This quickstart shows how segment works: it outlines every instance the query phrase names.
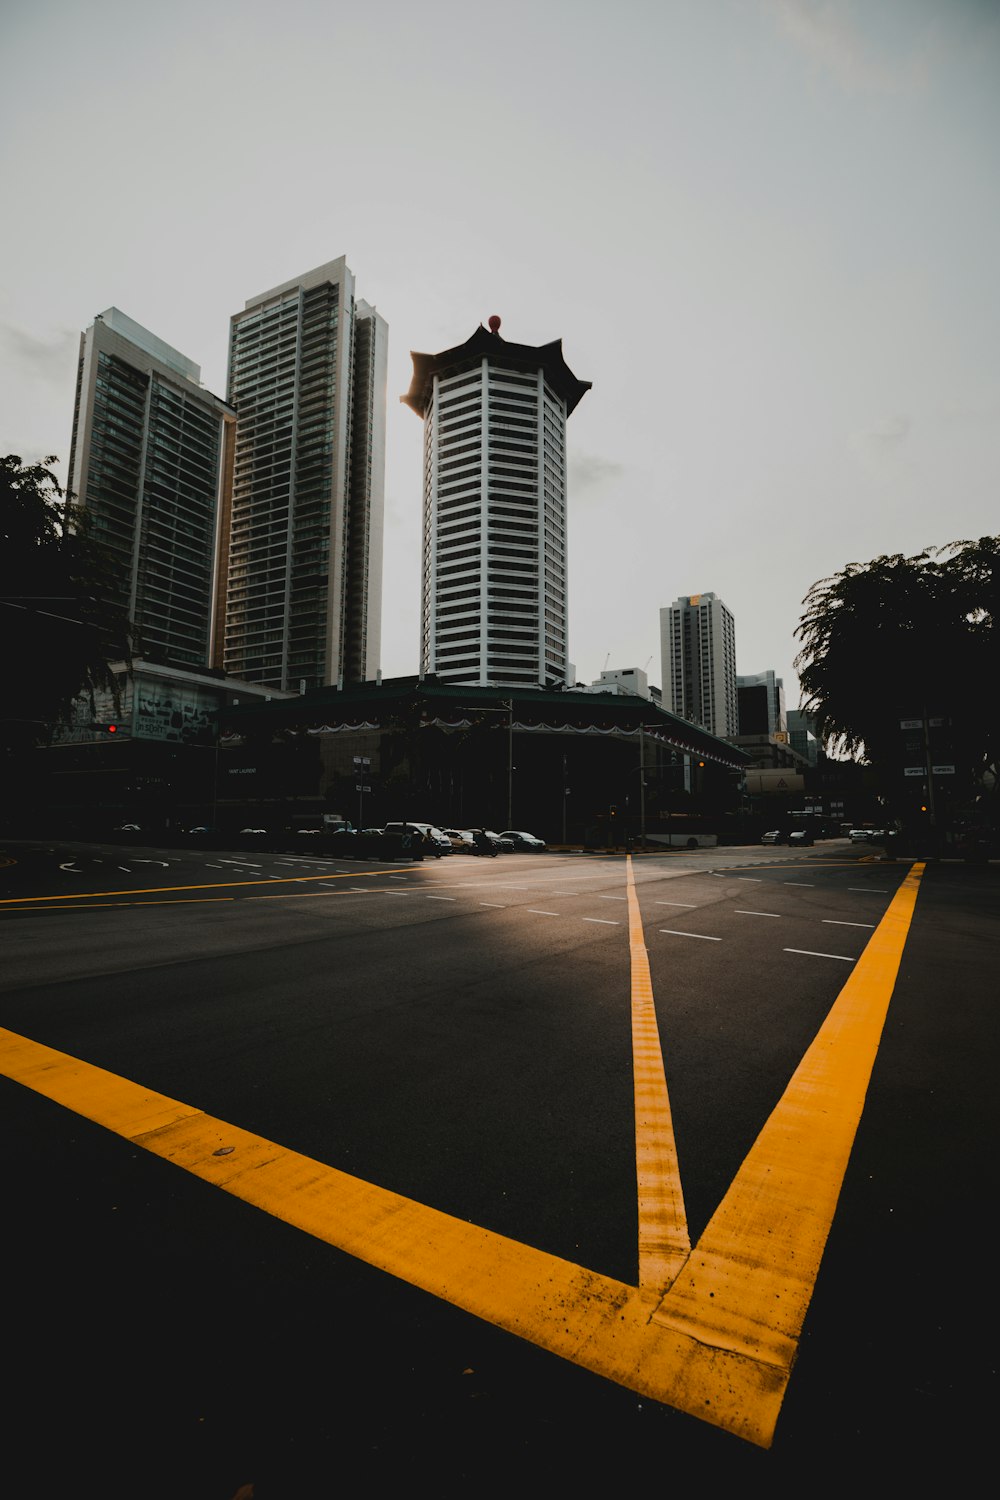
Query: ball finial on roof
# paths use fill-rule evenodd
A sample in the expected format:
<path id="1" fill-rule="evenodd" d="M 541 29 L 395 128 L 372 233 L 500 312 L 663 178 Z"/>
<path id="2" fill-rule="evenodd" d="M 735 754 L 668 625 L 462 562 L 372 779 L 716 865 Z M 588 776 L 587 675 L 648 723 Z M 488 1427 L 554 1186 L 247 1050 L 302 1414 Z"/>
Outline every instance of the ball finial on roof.
<path id="1" fill-rule="evenodd" d="M 491 315 L 488 320 L 488 325 L 491 332 L 497 334 L 501 324 L 501 320 L 499 316 L 495 315 Z"/>

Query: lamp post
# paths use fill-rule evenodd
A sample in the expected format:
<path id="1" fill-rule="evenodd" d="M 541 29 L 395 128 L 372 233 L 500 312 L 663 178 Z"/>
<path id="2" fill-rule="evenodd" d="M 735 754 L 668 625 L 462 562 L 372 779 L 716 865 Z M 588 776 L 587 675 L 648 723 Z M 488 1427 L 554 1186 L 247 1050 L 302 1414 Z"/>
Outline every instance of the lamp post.
<path id="1" fill-rule="evenodd" d="M 478 705 L 462 706 L 460 711 L 480 714 L 497 713 L 506 713 L 508 717 L 507 772 L 507 828 L 513 828 L 512 809 L 512 788 L 513 766 L 512 754 L 513 740 L 513 723 L 514 701 L 512 697 L 508 700 L 500 700 L 502 707 L 496 708 L 489 708 Z"/>
<path id="2" fill-rule="evenodd" d="M 366 787 L 363 782 L 371 764 L 371 758 L 355 755 L 353 759 L 353 763 L 357 769 L 356 773 L 361 779 L 356 785 L 356 789 L 359 795 L 359 808 L 358 829 L 362 829 L 364 825 L 363 816 L 363 798 L 365 790 L 371 790 L 370 786 Z"/>

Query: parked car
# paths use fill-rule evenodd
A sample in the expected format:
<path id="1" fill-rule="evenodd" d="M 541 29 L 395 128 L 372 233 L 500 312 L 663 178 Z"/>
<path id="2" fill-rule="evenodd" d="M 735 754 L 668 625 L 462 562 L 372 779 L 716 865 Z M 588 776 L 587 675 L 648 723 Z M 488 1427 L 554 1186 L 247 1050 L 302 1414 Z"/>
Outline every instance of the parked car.
<path id="1" fill-rule="evenodd" d="M 810 846 L 814 846 L 814 837 L 811 831 L 807 830 L 794 830 L 789 834 L 788 841 L 789 845 Z"/>
<path id="2" fill-rule="evenodd" d="M 451 840 L 435 825 L 428 823 L 409 820 L 405 822 L 390 822 L 386 824 L 382 834 L 386 838 L 401 838 L 407 831 L 416 830 L 424 837 L 424 854 L 432 854 L 436 859 L 452 852 Z"/>
<path id="3" fill-rule="evenodd" d="M 458 853 L 475 853 L 475 845 L 473 835 L 470 830 L 444 829 L 443 831 L 450 841 L 452 846 L 452 851 Z"/>
<path id="4" fill-rule="evenodd" d="M 239 837 L 257 837 L 266 835 L 268 830 L 261 827 L 245 827 L 239 830 Z"/>
<path id="5" fill-rule="evenodd" d="M 787 835 L 783 832 L 779 830 L 770 830 L 763 834 L 761 840 L 762 844 L 783 844 L 787 842 Z"/>
<path id="6" fill-rule="evenodd" d="M 484 830 L 490 837 L 495 840 L 498 848 L 501 853 L 509 853 L 516 852 L 516 847 L 514 842 L 510 837 L 498 833 L 492 830 Z"/>
<path id="7" fill-rule="evenodd" d="M 531 833 L 523 831 L 508 830 L 501 833 L 500 838 L 512 841 L 516 850 L 520 852 L 546 852 L 547 848 L 546 842 Z"/>
<path id="8" fill-rule="evenodd" d="M 854 828 L 850 830 L 848 837 L 850 841 L 856 843 L 869 841 L 869 830 L 865 829 Z"/>

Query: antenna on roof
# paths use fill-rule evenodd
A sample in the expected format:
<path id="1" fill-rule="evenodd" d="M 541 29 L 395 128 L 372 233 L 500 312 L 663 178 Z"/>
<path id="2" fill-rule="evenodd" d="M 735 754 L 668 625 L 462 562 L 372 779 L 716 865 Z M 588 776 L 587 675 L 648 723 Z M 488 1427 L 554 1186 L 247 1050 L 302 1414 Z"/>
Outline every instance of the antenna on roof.
<path id="1" fill-rule="evenodd" d="M 603 666 L 602 671 L 607 669 L 608 663 L 610 659 L 610 651 L 605 658 L 605 662 Z"/>

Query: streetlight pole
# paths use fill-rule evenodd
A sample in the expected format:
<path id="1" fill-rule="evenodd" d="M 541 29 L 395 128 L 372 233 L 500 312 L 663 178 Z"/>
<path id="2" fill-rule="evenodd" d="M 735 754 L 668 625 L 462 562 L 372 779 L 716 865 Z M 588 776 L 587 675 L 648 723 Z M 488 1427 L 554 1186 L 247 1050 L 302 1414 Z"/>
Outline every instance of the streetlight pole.
<path id="1" fill-rule="evenodd" d="M 645 801 L 644 726 L 640 724 L 639 733 L 640 761 L 639 765 L 640 787 L 640 846 L 644 847 L 645 842 L 646 824 Z"/>
<path id="2" fill-rule="evenodd" d="M 364 827 L 363 814 L 364 779 L 372 760 L 368 757 L 354 756 L 353 762 L 361 779 L 356 785 L 359 796 L 359 812 L 358 825 L 359 831 Z"/>
<path id="3" fill-rule="evenodd" d="M 508 807 L 507 822 L 507 828 L 511 830 L 513 826 L 512 807 L 513 747 L 513 716 L 514 706 L 513 697 L 508 702 L 509 717 L 508 730 L 508 796 L 507 803 Z"/>

